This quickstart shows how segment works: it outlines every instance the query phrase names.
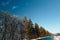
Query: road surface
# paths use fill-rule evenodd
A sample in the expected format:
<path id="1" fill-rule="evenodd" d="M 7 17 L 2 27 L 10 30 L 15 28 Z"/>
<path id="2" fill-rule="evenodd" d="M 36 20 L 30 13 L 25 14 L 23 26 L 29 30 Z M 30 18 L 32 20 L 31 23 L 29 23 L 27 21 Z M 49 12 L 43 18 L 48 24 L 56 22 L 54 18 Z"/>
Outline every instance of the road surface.
<path id="1" fill-rule="evenodd" d="M 60 36 L 55 36 L 54 35 L 53 40 L 60 40 Z"/>
<path id="2" fill-rule="evenodd" d="M 44 38 L 32 39 L 33 40 L 60 40 L 60 36 L 52 36 Z"/>

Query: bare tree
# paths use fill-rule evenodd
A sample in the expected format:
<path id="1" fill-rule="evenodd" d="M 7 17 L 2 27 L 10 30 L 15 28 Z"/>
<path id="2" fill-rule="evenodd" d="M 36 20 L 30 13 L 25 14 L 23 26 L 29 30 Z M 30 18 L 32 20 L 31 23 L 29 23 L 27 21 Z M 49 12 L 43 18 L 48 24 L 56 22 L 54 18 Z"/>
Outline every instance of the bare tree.
<path id="1" fill-rule="evenodd" d="M 5 28 L 5 29 L 3 33 L 2 40 L 6 40 L 6 31 L 9 24 L 9 18 L 8 20 L 9 15 L 7 11 L 5 14 L 4 12 L 5 16 L 4 14 L 5 20 L 4 24 Z"/>
<path id="2" fill-rule="evenodd" d="M 14 36 L 16 27 L 16 17 L 14 15 L 12 18 L 11 29 L 11 36 L 12 40 L 14 40 Z"/>

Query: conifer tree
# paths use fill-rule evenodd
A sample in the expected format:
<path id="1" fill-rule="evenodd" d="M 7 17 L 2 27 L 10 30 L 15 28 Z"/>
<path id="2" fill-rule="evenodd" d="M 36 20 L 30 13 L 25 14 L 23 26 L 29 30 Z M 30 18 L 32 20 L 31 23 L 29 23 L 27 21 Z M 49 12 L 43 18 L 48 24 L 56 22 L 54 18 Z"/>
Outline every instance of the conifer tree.
<path id="1" fill-rule="evenodd" d="M 35 31 L 38 38 L 40 35 L 39 27 L 37 23 L 35 23 Z"/>

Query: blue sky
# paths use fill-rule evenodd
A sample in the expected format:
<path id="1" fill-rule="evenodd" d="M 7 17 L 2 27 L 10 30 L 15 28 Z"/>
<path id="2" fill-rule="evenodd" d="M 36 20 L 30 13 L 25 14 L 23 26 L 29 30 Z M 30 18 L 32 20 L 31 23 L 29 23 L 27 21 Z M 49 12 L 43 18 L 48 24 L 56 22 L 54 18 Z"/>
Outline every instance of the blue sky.
<path id="1" fill-rule="evenodd" d="M 29 18 L 32 18 L 30 19 L 34 22 L 33 23 L 37 22 L 40 26 L 42 26 L 47 30 L 53 33 L 57 33 L 60 32 L 60 0 L 0 0 L 0 10 L 5 11 L 9 11 L 13 16 L 13 14 L 19 16 L 23 17 L 26 16 Z"/>

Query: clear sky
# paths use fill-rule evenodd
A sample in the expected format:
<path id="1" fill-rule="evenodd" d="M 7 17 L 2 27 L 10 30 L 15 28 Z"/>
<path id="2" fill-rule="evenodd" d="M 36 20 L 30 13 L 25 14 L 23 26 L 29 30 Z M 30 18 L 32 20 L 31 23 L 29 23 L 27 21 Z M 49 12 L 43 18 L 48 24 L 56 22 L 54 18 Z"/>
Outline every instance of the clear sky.
<path id="1" fill-rule="evenodd" d="M 26 16 L 29 18 L 32 18 L 30 19 L 34 22 L 33 23 L 37 22 L 40 26 L 42 26 L 47 30 L 53 33 L 55 33 L 60 32 L 60 0 L 0 0 L 0 10 L 4 11 L 8 11 L 7 10 L 13 15 L 13 14 L 16 15 L 23 17 Z"/>

